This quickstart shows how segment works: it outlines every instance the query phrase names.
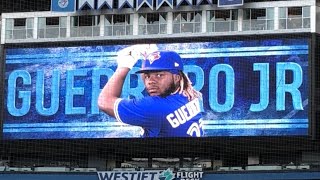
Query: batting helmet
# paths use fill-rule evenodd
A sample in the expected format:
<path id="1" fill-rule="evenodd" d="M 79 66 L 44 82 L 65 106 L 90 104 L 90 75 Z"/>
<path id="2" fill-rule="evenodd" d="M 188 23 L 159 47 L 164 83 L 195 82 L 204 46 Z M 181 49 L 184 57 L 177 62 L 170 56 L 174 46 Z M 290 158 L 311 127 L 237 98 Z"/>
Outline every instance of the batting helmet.
<path id="1" fill-rule="evenodd" d="M 142 68 L 138 71 L 135 73 L 143 73 L 147 71 L 168 71 L 174 74 L 178 74 L 180 72 L 178 71 L 183 71 L 183 64 L 181 58 L 179 54 L 173 51 L 155 51 L 155 52 L 148 54 L 142 63 Z"/>

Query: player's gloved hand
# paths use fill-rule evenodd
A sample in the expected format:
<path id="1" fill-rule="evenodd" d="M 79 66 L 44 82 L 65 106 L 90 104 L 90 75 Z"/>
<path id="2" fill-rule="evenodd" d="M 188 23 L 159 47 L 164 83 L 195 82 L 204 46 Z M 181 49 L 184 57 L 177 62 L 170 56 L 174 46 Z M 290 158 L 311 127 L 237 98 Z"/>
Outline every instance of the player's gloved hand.
<path id="1" fill-rule="evenodd" d="M 130 69 L 132 69 L 132 68 L 137 61 L 138 59 L 133 57 L 131 52 L 133 51 L 133 47 L 131 46 L 126 48 L 125 48 L 121 50 L 117 53 L 117 60 L 118 68 L 121 67 L 126 67 Z"/>
<path id="2" fill-rule="evenodd" d="M 118 54 L 117 59 L 118 67 L 126 67 L 130 69 L 134 66 L 139 59 L 143 59 L 144 57 L 147 53 L 146 51 L 149 51 L 151 46 L 153 50 L 157 46 L 153 45 L 146 44 L 144 45 L 135 45 L 125 48 L 121 50 L 116 54 Z"/>

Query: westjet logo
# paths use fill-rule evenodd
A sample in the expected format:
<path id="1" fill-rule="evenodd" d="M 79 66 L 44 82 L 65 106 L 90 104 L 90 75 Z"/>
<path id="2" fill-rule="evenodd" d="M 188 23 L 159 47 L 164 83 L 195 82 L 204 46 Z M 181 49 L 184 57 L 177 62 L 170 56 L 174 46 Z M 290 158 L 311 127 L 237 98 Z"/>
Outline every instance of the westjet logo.
<path id="1" fill-rule="evenodd" d="M 172 170 L 168 169 L 167 170 L 149 171 L 122 171 L 124 172 L 118 171 L 113 171 L 97 172 L 99 179 L 100 180 L 171 180 L 175 179 L 180 180 L 201 180 L 203 176 L 203 172 L 195 171 L 190 171 L 186 172 L 186 171 L 173 173 Z"/>
<path id="2" fill-rule="evenodd" d="M 156 172 L 140 171 L 129 171 L 125 172 L 97 172 L 99 177 L 99 180 L 154 180 L 159 179 L 159 176 L 160 172 Z"/>

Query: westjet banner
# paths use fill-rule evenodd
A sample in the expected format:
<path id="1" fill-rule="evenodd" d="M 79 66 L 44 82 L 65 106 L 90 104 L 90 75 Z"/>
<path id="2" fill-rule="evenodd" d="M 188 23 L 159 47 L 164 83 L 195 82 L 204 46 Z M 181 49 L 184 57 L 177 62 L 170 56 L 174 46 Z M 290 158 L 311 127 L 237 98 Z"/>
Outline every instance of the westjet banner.
<path id="1" fill-rule="evenodd" d="M 267 39 L 261 40 L 226 41 L 156 44 L 158 50 L 173 50 L 180 54 L 185 66 L 184 70 L 188 75 L 195 89 L 199 90 L 203 95 L 204 107 L 204 119 L 203 123 L 204 137 L 227 136 L 280 136 L 307 135 L 309 119 L 308 114 L 308 98 L 309 86 L 308 69 L 309 47 L 307 39 Z M 116 53 L 128 45 L 110 45 L 103 46 L 58 47 L 50 48 L 18 48 L 6 50 L 5 67 L 5 101 L 3 125 L 3 138 L 8 139 L 57 139 L 80 138 L 127 138 L 140 137 L 140 127 L 123 124 L 98 110 L 97 99 L 102 88 L 115 71 L 116 67 Z M 139 98 L 147 95 L 144 89 L 144 85 L 139 75 L 135 74 L 142 62 L 138 62 L 127 77 L 122 94 L 122 98 Z"/>
<path id="2" fill-rule="evenodd" d="M 203 177 L 203 172 L 201 171 L 180 171 L 174 172 L 170 169 L 166 169 L 168 170 L 158 170 L 138 171 L 113 171 L 97 172 L 99 179 L 100 180 L 129 180 L 127 179 L 134 180 L 192 180 L 201 180 Z"/>
<path id="3" fill-rule="evenodd" d="M 150 177 L 155 178 L 151 173 L 142 175 L 140 174 L 140 179 L 138 179 L 138 176 L 134 176 L 137 178 L 129 179 L 129 173 L 127 174 L 118 173 L 115 175 L 107 174 L 107 172 L 98 172 L 98 174 L 90 173 L 69 173 L 71 172 L 63 173 L 22 173 L 16 172 L 14 173 L 0 173 L 0 179 L 9 180 L 45 180 L 81 180 L 109 180 L 107 176 L 109 176 L 111 180 L 145 180 Z M 241 179 L 246 180 L 258 180 L 262 179 L 267 180 L 289 180 L 296 179 L 303 180 L 318 179 L 320 176 L 320 172 L 316 171 L 287 171 L 269 172 L 265 172 L 261 171 L 255 172 L 250 171 L 248 172 L 239 171 L 235 171 L 231 173 L 218 173 L 214 172 L 210 173 L 203 173 L 201 180 L 237 180 Z M 189 179 L 185 178 L 183 179 L 186 180 L 197 179 L 195 178 L 191 178 L 193 174 L 188 175 Z M 170 180 L 163 177 L 158 179 L 165 180 Z M 133 174 L 138 171 L 134 171 Z M 177 178 L 173 180 L 179 180 Z M 200 175 L 199 173 L 195 175 Z M 123 178 L 127 176 L 128 178 Z M 182 180 L 183 178 L 179 179 Z"/>

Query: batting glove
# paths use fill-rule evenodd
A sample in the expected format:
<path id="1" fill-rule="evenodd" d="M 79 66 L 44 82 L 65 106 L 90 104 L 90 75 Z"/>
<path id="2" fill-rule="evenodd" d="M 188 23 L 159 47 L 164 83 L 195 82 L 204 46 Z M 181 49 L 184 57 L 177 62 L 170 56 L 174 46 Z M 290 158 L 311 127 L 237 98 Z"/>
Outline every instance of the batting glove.
<path id="1" fill-rule="evenodd" d="M 121 50 L 117 53 L 117 61 L 118 67 L 126 67 L 130 69 L 132 69 L 132 68 L 137 61 L 138 59 L 135 58 L 131 55 L 132 49 L 133 51 L 132 47 L 128 47 L 126 48 L 125 48 Z"/>
<path id="2" fill-rule="evenodd" d="M 156 47 L 156 45 L 150 45 L 144 44 L 146 45 L 135 45 L 125 48 L 118 52 L 117 60 L 118 66 L 119 67 L 126 67 L 130 69 L 134 66 L 139 59 L 143 59 L 146 55 L 148 52 L 146 51 L 154 50 Z"/>

